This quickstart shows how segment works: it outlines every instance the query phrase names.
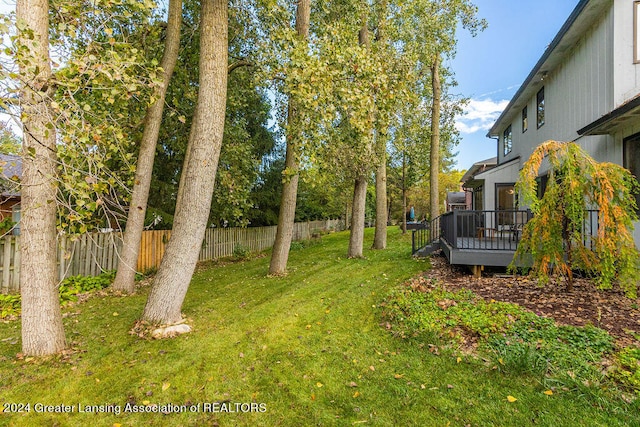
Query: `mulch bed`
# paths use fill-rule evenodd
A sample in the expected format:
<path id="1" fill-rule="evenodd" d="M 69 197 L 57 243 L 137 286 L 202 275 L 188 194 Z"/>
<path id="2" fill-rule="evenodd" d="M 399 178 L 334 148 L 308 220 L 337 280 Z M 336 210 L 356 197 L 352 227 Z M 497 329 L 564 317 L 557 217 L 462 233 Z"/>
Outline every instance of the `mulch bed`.
<path id="1" fill-rule="evenodd" d="M 465 288 L 486 299 L 514 303 L 526 308 L 541 316 L 553 318 L 559 324 L 582 326 L 590 324 L 608 331 L 616 340 L 617 345 L 622 346 L 635 345 L 640 347 L 640 299 L 629 299 L 619 290 L 599 290 L 592 281 L 580 278 L 575 280 L 573 290 L 567 293 L 564 284 L 551 282 L 542 287 L 536 281 L 525 276 L 511 276 L 495 271 L 485 271 L 481 278 L 475 279 L 467 268 L 449 265 L 444 256 L 434 255 L 430 258 L 433 268 L 425 273 L 425 277 L 439 279 L 447 290 L 454 291 Z"/>

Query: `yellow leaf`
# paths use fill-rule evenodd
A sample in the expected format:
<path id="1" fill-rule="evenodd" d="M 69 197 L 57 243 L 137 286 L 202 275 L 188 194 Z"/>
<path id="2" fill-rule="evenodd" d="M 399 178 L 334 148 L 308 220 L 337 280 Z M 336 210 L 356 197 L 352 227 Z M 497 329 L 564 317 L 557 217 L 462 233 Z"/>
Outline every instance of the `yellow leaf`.
<path id="1" fill-rule="evenodd" d="M 507 400 L 511 403 L 512 403 L 518 400 L 514 397 L 510 395 L 508 397 L 507 395 Z"/>
<path id="2" fill-rule="evenodd" d="M 549 396 L 553 395 L 553 391 L 551 390 L 547 390 L 543 392 L 545 393 L 544 394 Z"/>
<path id="3" fill-rule="evenodd" d="M 166 382 L 167 383 L 163 383 L 162 387 L 162 391 L 166 391 L 170 386 L 170 383 Z"/>
<path id="4" fill-rule="evenodd" d="M 356 398 L 360 396 L 360 394 L 357 390 L 353 395 L 353 398 Z"/>
<path id="5" fill-rule="evenodd" d="M 306 326 L 307 331 L 309 329 L 311 329 L 311 325 L 309 324 L 307 325 Z"/>
<path id="6" fill-rule="evenodd" d="M 317 382 L 316 386 L 319 388 L 323 387 L 323 384 L 319 382 Z"/>
<path id="7" fill-rule="evenodd" d="M 118 312 L 115 312 L 112 314 L 115 318 L 115 316 L 119 316 L 119 313 Z"/>
<path id="8" fill-rule="evenodd" d="M 112 427 L 121 427 L 121 424 L 119 423 L 114 423 Z"/>
<path id="9" fill-rule="evenodd" d="M 395 373 L 394 378 L 399 379 L 401 379 L 403 376 L 403 374 L 396 374 Z"/>
<path id="10" fill-rule="evenodd" d="M 456 363 L 460 363 L 462 360 L 462 358 L 461 357 L 457 357 L 456 361 L 458 362 Z"/>
<path id="11" fill-rule="evenodd" d="M 148 400 L 143 400 L 142 403 L 144 405 L 149 405 L 150 403 L 150 401 Z"/>

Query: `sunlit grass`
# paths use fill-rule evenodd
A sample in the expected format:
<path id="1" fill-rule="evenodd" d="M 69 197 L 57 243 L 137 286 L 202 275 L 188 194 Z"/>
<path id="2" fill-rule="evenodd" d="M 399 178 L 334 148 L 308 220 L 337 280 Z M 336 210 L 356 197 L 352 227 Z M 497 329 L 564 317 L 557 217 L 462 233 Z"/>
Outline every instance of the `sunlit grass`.
<path id="1" fill-rule="evenodd" d="M 470 357 L 461 358 L 433 354 L 416 341 L 396 339 L 382 325 L 380 304 L 391 289 L 429 266 L 427 262 L 410 259 L 410 235 L 403 236 L 395 229 L 390 229 L 389 248 L 384 251 L 365 250 L 366 260 L 346 260 L 347 232 L 324 236 L 321 243 L 291 251 L 287 277 L 267 277 L 268 256 L 238 263 L 205 266 L 195 275 L 183 308 L 195 332 L 177 338 L 159 341 L 142 340 L 127 333 L 141 313 L 147 289 L 134 296 L 97 298 L 65 310 L 66 333 L 76 352 L 44 361 L 19 359 L 19 322 L 0 323 L 0 403 L 31 403 L 31 412 L 18 415 L 0 414 L 0 424 L 13 425 L 152 425 L 285 425 L 417 425 L 421 426 L 454 425 L 627 425 L 640 424 L 637 413 L 620 402 L 603 401 L 571 393 L 544 394 L 545 388 L 528 376 L 506 376 Z M 78 413 L 78 405 L 102 405 L 123 410 L 128 401 L 131 405 L 164 404 L 185 405 L 187 413 L 158 414 L 112 413 L 95 414 Z M 217 409 L 240 410 L 234 404 L 262 404 L 263 412 L 204 412 L 205 404 L 215 403 Z M 66 414 L 34 413 L 34 404 L 73 405 L 74 412 Z M 367 231 L 365 248 L 372 244 L 372 230 Z M 511 404 L 506 398 L 510 395 L 519 399 Z M 192 404 L 197 412 L 188 411 Z"/>

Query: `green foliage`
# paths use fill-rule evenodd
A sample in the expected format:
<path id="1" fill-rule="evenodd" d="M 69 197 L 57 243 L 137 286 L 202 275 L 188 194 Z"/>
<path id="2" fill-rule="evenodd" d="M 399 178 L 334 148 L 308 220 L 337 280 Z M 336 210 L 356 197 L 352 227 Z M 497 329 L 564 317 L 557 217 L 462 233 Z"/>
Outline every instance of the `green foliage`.
<path id="1" fill-rule="evenodd" d="M 239 243 L 235 243 L 232 254 L 233 258 L 237 260 L 243 260 L 247 259 L 250 255 L 250 253 L 251 253 L 249 248 Z"/>
<path id="2" fill-rule="evenodd" d="M 9 294 L 5 295 L 0 293 L 0 319 L 2 319 L 19 315 L 20 311 L 21 303 L 21 298 L 19 294 Z"/>
<path id="3" fill-rule="evenodd" d="M 5 219 L 0 220 L 0 236 L 5 234 L 9 232 L 15 225 L 16 223 L 9 217 L 3 218 Z"/>
<path id="4" fill-rule="evenodd" d="M 80 276 L 82 275 L 68 277 L 62 281 L 59 288 L 61 304 L 65 305 L 66 304 L 77 300 L 77 295 L 83 293 L 90 292 L 103 289 L 109 286 L 113 281 L 115 277 L 115 271 L 109 271 L 103 273 L 98 276 Z"/>
<path id="5" fill-rule="evenodd" d="M 609 163 L 598 163 L 576 144 L 552 141 L 547 141 L 536 148 L 521 170 L 516 187 L 523 205 L 529 206 L 534 216 L 526 225 L 511 267 L 528 256 L 532 257 L 534 274 L 544 282 L 549 281 L 549 276 L 557 274 L 566 278 L 570 287 L 574 268 L 588 272 L 602 288 L 609 288 L 616 279 L 629 296 L 635 296 L 637 291 L 637 280 L 640 256 L 635 246 L 632 233 L 633 223 L 636 218 L 636 204 L 634 195 L 640 188 L 634 177 L 623 167 Z M 544 159 L 548 159 L 550 169 L 546 191 L 540 199 L 537 194 L 539 170 Z M 589 209 L 597 209 L 597 236 L 587 236 L 588 228 L 584 226 L 588 218 Z"/>
<path id="6" fill-rule="evenodd" d="M 19 154 L 21 149 L 21 140 L 12 130 L 8 123 L 0 121 L 0 154 Z"/>
<path id="7" fill-rule="evenodd" d="M 77 295 L 84 293 L 92 292 L 106 288 L 112 283 L 115 277 L 115 271 L 110 271 L 102 273 L 98 276 L 72 276 L 65 279 L 60 283 L 59 288 L 60 302 L 63 306 L 78 300 Z M 21 306 L 21 298 L 19 294 L 14 294 L 4 295 L 0 294 L 0 319 L 19 315 Z"/>
<path id="8" fill-rule="evenodd" d="M 615 378 L 616 378 L 625 385 L 636 390 L 636 391 L 640 396 L 640 348 L 636 347 L 626 347 L 616 354 L 614 359 L 616 363 L 616 368 L 613 374 Z"/>
<path id="9" fill-rule="evenodd" d="M 457 344 L 470 339 L 477 340 L 480 352 L 492 360 L 498 370 L 514 375 L 529 374 L 551 378 L 573 387 L 585 381 L 592 385 L 599 384 L 605 377 L 600 363 L 613 349 L 613 339 L 607 332 L 593 326 L 577 327 L 556 325 L 553 319 L 540 317 L 514 304 L 483 300 L 468 290 L 453 292 L 445 291 L 436 283 L 424 281 L 420 287 L 403 286 L 392 291 L 385 303 L 385 317 L 393 323 L 393 330 L 402 337 L 418 337 L 431 343 L 448 342 L 453 338 Z M 625 366 L 633 366 L 633 359 L 625 352 Z M 627 377 L 632 378 L 628 370 Z"/>

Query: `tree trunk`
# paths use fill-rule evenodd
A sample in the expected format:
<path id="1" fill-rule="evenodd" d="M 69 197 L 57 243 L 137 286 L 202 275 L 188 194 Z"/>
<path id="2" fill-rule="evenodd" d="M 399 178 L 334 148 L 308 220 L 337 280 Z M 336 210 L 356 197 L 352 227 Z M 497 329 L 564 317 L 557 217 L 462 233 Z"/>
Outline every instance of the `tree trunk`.
<path id="1" fill-rule="evenodd" d="M 22 302 L 22 350 L 24 354 L 38 356 L 57 353 L 65 348 L 66 344 L 59 300 L 56 260 L 56 195 L 57 191 L 56 170 L 56 133 L 48 121 L 49 111 L 51 74 L 48 33 L 49 28 L 48 19 L 49 7 L 47 0 L 17 0 L 16 19 L 25 23 L 28 29 L 33 31 L 32 36 L 26 31 L 18 31 L 18 42 L 27 48 L 28 58 L 19 58 L 23 83 L 20 96 L 22 110 L 23 138 L 21 192 L 21 240 L 20 283 Z"/>
<path id="2" fill-rule="evenodd" d="M 350 237 L 347 258 L 363 258 L 363 248 L 365 221 L 366 192 L 367 190 L 367 180 L 366 176 L 360 176 L 355 180 L 352 213 Z"/>
<path id="3" fill-rule="evenodd" d="M 294 225 L 299 173 L 299 158 L 298 160 L 299 142 L 296 135 L 299 131 L 296 127 L 296 106 L 294 101 L 290 99 L 289 103 L 288 120 L 293 130 L 287 137 L 285 167 L 284 171 L 288 173 L 283 186 L 276 236 L 271 256 L 269 273 L 273 275 L 285 275 Z M 297 4 L 296 19 L 296 33 L 302 39 L 307 39 L 309 34 L 311 4 L 311 0 L 299 0 Z"/>
<path id="4" fill-rule="evenodd" d="M 407 230 L 407 206 L 406 173 L 406 154 L 407 153 L 403 152 L 402 169 L 402 210 L 403 214 L 402 219 L 402 234 L 406 234 Z"/>
<path id="5" fill-rule="evenodd" d="M 433 97 L 432 105 L 431 136 L 430 163 L 430 211 L 432 220 L 440 215 L 439 186 L 440 156 L 440 130 L 439 126 L 440 118 L 441 94 L 441 87 L 439 71 L 440 65 L 440 56 L 436 53 L 431 69 Z"/>
<path id="6" fill-rule="evenodd" d="M 387 241 L 387 223 L 388 219 L 387 212 L 387 188 L 386 165 L 386 150 L 381 151 L 381 157 L 376 176 L 376 224 L 374 241 L 373 245 L 373 249 L 385 249 Z"/>
<path id="7" fill-rule="evenodd" d="M 182 0 L 170 0 L 165 46 L 165 50 L 160 65 L 163 70 L 162 83 L 155 91 L 154 95 L 156 100 L 147 110 L 137 163 L 135 178 L 125 231 L 123 238 L 123 244 L 113 288 L 124 292 L 131 293 L 135 291 L 135 276 L 146 212 L 156 147 L 162 119 L 166 92 L 178 58 L 182 17 Z"/>
<path id="8" fill-rule="evenodd" d="M 222 0 L 202 0 L 198 101 L 191 130 L 188 161 L 184 166 L 186 170 L 180 184 L 181 196 L 178 200 L 172 233 L 143 313 L 143 319 L 155 323 L 171 324 L 182 320 L 181 307 L 197 262 L 206 229 L 211 203 L 224 128 L 227 90 L 228 20 L 227 2 Z"/>

